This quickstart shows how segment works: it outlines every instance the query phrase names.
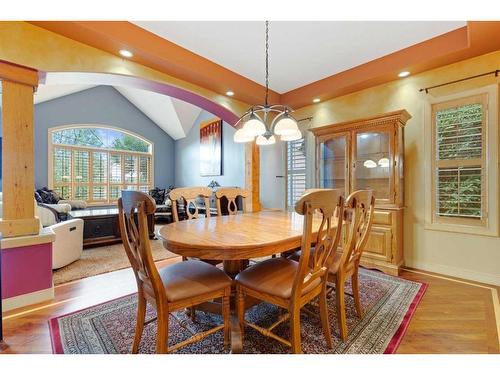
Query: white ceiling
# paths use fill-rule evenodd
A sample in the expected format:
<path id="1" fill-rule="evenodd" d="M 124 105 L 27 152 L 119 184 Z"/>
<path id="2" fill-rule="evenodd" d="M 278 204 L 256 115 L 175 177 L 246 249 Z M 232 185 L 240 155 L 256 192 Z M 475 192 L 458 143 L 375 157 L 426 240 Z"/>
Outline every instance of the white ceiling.
<path id="1" fill-rule="evenodd" d="M 270 88 L 278 92 L 283 93 L 367 62 L 466 25 L 466 22 L 453 21 L 276 21 L 271 21 L 269 26 L 270 38 Z M 260 84 L 264 84 L 265 38 L 265 21 L 145 21 L 133 23 L 250 79 Z"/>
<path id="2" fill-rule="evenodd" d="M 179 100 L 160 94 L 154 92 L 126 87 L 115 87 L 119 92 L 168 134 L 175 140 L 177 140 L 185 137 L 193 125 L 194 121 L 201 111 L 199 107 L 183 102 L 181 109 L 178 113 L 173 101 L 180 102 Z"/>
<path id="3" fill-rule="evenodd" d="M 171 97 L 153 92 L 126 87 L 115 87 L 123 96 L 133 104 L 158 126 L 175 140 L 184 138 L 192 127 L 196 119 L 201 112 L 201 108 Z M 35 94 L 35 104 L 65 96 L 94 87 L 96 85 L 83 85 L 69 84 L 67 85 L 39 85 L 37 92 Z"/>
<path id="4" fill-rule="evenodd" d="M 34 98 L 34 103 L 36 104 L 51 100 L 57 98 L 75 93 L 81 91 L 94 87 L 96 85 L 87 85 L 71 84 L 66 85 L 40 85 L 35 93 Z"/>

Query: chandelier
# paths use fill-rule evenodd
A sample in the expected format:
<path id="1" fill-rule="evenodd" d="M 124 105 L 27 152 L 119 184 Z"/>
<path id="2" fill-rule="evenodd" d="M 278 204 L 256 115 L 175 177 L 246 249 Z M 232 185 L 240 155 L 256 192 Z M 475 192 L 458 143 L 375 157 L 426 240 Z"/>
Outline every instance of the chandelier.
<path id="1" fill-rule="evenodd" d="M 234 142 L 239 143 L 250 142 L 256 140 L 257 145 L 267 145 L 274 144 L 278 135 L 282 141 L 290 141 L 297 140 L 302 138 L 302 134 L 299 129 L 296 121 L 291 114 L 294 110 L 288 106 L 279 104 L 271 105 L 268 104 L 269 84 L 269 21 L 266 21 L 265 46 L 266 65 L 265 66 L 265 98 L 264 105 L 255 105 L 250 108 L 240 117 L 234 127 L 241 126 L 234 134 Z"/>

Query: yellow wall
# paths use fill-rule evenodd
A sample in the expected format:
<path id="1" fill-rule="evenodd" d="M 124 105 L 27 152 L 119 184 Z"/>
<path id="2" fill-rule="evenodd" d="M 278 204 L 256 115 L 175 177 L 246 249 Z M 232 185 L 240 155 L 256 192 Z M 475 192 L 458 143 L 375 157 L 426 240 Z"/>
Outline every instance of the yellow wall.
<path id="1" fill-rule="evenodd" d="M 407 266 L 500 285 L 500 238 L 428 230 L 424 229 L 424 202 L 425 198 L 424 173 L 424 106 L 426 95 L 418 92 L 419 88 L 430 86 L 493 70 L 500 69 L 500 51 L 489 54 L 398 80 L 314 105 L 302 108 L 294 113 L 295 118 L 314 117 L 308 127 L 315 127 L 369 116 L 401 109 L 406 109 L 412 116 L 405 128 L 405 203 L 407 208 L 405 212 L 404 239 L 405 262 Z M 429 95 L 442 96 L 499 82 L 498 78 L 490 76 L 430 91 Z M 308 153 L 308 181 L 313 181 L 314 159 L 314 144 L 312 136 L 308 135 L 307 139 Z"/>

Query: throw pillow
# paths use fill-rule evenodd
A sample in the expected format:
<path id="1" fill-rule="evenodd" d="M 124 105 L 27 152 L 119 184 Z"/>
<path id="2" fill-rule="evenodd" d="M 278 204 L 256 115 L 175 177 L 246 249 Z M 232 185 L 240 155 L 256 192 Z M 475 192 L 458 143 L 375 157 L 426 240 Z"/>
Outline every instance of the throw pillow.
<path id="1" fill-rule="evenodd" d="M 165 196 L 166 190 L 164 189 L 155 188 L 149 191 L 149 195 L 154 199 L 156 204 L 159 205 L 160 205 L 164 204 L 165 200 Z"/>

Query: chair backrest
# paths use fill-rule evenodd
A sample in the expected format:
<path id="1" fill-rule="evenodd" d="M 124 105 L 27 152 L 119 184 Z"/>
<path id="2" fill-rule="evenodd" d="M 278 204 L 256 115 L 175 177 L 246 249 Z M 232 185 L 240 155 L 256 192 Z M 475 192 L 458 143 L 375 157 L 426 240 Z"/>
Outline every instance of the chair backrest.
<path id="1" fill-rule="evenodd" d="M 295 279 L 292 294 L 293 298 L 299 298 L 302 294 L 302 290 L 316 279 L 326 276 L 328 270 L 332 263 L 340 241 L 343 221 L 342 221 L 344 209 L 344 200 L 341 189 L 310 189 L 305 192 L 295 206 L 295 211 L 299 214 L 304 215 L 303 233 L 301 247 L 301 254 L 299 262 L 299 270 Z M 314 220 L 320 222 L 316 236 L 313 232 L 314 228 L 313 224 Z M 313 253 L 311 257 L 311 250 Z"/>
<path id="2" fill-rule="evenodd" d="M 178 200 L 183 200 L 185 212 L 187 216 L 187 219 L 197 219 L 200 215 L 196 201 L 200 198 L 204 199 L 206 217 L 210 217 L 210 204 L 209 199 L 212 194 L 212 190 L 207 187 L 199 186 L 201 187 L 196 187 L 176 188 L 170 191 L 169 195 L 172 202 L 173 221 L 179 221 Z"/>
<path id="3" fill-rule="evenodd" d="M 118 200 L 119 216 L 119 222 L 122 241 L 136 278 L 138 289 L 143 291 L 146 297 L 149 301 L 158 305 L 162 302 L 166 302 L 166 294 L 160 277 L 157 269 L 154 263 L 148 231 L 147 215 L 154 214 L 156 207 L 154 200 L 147 194 L 136 191 L 122 191 L 122 197 Z"/>
<path id="4" fill-rule="evenodd" d="M 249 191 L 244 189 L 233 187 L 224 187 L 217 190 L 215 194 L 216 198 L 217 210 L 218 215 L 221 216 L 223 212 L 222 207 L 222 203 L 221 201 L 224 196 L 227 200 L 227 213 L 230 215 L 235 215 L 238 211 L 238 207 L 236 201 L 237 197 L 241 197 L 243 202 L 243 213 L 247 212 L 246 199 L 249 195 Z"/>
<path id="5" fill-rule="evenodd" d="M 366 244 L 372 226 L 375 198 L 373 190 L 359 190 L 350 194 L 346 200 L 345 206 L 344 217 L 345 242 L 340 266 L 346 270 L 355 267 L 359 264 L 361 256 Z"/>

